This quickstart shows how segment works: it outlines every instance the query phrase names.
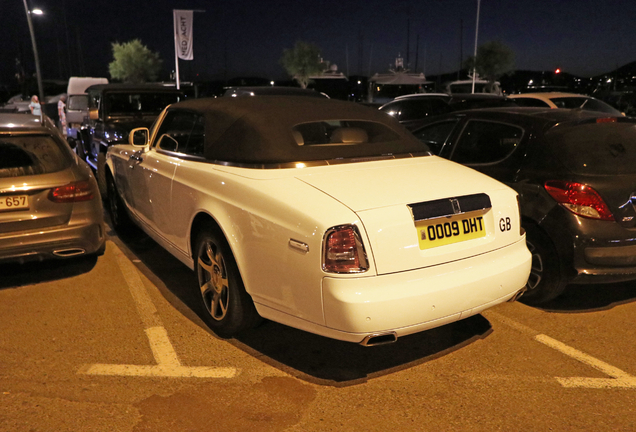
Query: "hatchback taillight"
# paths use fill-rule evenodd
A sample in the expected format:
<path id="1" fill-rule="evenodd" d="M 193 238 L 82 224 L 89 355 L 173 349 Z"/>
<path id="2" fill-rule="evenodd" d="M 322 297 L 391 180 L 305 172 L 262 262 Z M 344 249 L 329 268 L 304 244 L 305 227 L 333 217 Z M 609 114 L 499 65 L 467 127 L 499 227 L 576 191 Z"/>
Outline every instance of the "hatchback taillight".
<path id="1" fill-rule="evenodd" d="M 597 192 L 591 187 L 587 185 L 574 182 L 560 181 L 545 181 L 545 189 L 557 202 L 573 213 L 582 217 L 610 221 L 615 220 L 609 208 Z"/>
<path id="2" fill-rule="evenodd" d="M 365 250 L 358 231 L 356 227 L 352 225 L 344 225 L 331 228 L 325 235 L 323 246 L 323 270 L 327 272 L 338 273 L 356 273 L 368 271 L 369 266 Z"/>
<path id="3" fill-rule="evenodd" d="M 68 203 L 92 200 L 95 195 L 95 191 L 89 181 L 77 181 L 79 182 L 74 182 L 67 185 L 53 188 L 49 194 L 49 199 L 54 202 L 59 203 Z"/>

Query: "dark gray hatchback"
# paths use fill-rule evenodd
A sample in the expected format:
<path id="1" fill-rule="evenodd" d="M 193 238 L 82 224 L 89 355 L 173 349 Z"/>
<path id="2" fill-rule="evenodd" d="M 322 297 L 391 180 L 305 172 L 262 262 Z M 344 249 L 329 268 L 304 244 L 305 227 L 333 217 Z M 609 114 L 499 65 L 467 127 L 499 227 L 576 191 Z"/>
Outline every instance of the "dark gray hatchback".
<path id="1" fill-rule="evenodd" d="M 636 119 L 578 110 L 521 108 L 502 108 L 465 111 L 437 117 L 413 132 L 438 155 L 473 168 L 509 185 L 519 193 L 522 215 L 529 248 L 533 254 L 532 271 L 523 300 L 529 303 L 542 303 L 557 297 L 569 282 L 584 283 L 615 282 L 636 279 Z"/>
<path id="2" fill-rule="evenodd" d="M 105 237 L 102 206 L 96 180 L 87 164 L 76 156 L 57 129 L 48 118 L 23 114 L 0 114 L 0 261 L 22 261 L 47 258 L 65 258 L 88 254 L 100 254 L 104 251 Z"/>

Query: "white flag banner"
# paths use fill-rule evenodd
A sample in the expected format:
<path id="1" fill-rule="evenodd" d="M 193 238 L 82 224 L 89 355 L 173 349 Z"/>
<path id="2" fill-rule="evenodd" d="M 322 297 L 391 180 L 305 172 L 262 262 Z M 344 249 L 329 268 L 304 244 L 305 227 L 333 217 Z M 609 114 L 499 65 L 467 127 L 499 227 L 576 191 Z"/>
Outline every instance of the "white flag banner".
<path id="1" fill-rule="evenodd" d="M 173 10 L 175 38 L 175 49 L 179 58 L 183 60 L 193 60 L 193 10 Z"/>

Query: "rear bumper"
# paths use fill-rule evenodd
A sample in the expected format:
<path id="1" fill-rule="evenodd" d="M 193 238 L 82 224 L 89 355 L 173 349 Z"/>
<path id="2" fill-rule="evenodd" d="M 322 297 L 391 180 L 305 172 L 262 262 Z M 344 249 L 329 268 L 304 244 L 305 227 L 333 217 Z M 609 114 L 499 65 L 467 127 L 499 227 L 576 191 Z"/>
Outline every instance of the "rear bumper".
<path id="1" fill-rule="evenodd" d="M 526 248 L 525 237 L 514 244 L 501 249 L 467 259 L 422 269 L 373 277 L 341 278 L 327 277 L 323 279 L 323 306 L 326 326 L 314 327 L 310 331 L 332 338 L 353 342 L 360 342 L 369 335 L 393 332 L 399 337 L 436 327 L 471 316 L 514 297 L 526 285 L 531 265 L 531 255 Z"/>
<path id="2" fill-rule="evenodd" d="M 574 266 L 576 270 L 576 275 L 572 281 L 576 283 L 610 283 L 636 279 L 636 234 L 635 230 L 622 228 L 617 223 L 597 221 L 586 221 L 582 235 L 574 236 Z"/>
<path id="3" fill-rule="evenodd" d="M 16 261 L 21 262 L 54 258 L 67 258 L 75 256 L 97 253 L 103 250 L 105 239 L 105 231 L 102 221 L 84 225 L 71 225 L 49 228 L 36 231 L 24 232 L 0 236 L 0 261 Z"/>
<path id="4" fill-rule="evenodd" d="M 636 279 L 636 245 L 630 245 L 628 246 L 586 247 L 582 249 L 582 256 L 575 256 L 576 262 L 577 275 L 572 280 L 573 283 L 611 283 L 632 280 Z"/>
<path id="5" fill-rule="evenodd" d="M 575 216 L 566 210 L 556 206 L 540 224 L 552 240 L 559 253 L 559 259 L 567 268 L 571 283 L 610 283 L 636 279 L 636 228 L 626 228 L 616 222 L 602 221 Z"/>

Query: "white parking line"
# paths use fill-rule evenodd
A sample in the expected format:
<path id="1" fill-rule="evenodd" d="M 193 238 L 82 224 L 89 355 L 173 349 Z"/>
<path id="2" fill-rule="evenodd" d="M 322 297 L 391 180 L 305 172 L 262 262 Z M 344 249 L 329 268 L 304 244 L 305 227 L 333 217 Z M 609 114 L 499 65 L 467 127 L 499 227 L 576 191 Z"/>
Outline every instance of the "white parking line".
<path id="1" fill-rule="evenodd" d="M 589 378 L 576 377 L 568 378 L 555 378 L 565 387 L 611 388 L 621 387 L 626 388 L 636 388 L 636 378 L 617 368 L 571 347 L 545 335 L 542 334 L 535 336 L 535 339 L 543 344 L 561 352 L 566 355 L 573 358 L 594 368 L 613 378 L 609 379 Z"/>
<path id="2" fill-rule="evenodd" d="M 238 375 L 238 369 L 229 367 L 196 367 L 182 366 L 157 313 L 156 309 L 143 283 L 136 267 L 131 263 L 114 243 L 109 242 L 114 249 L 118 264 L 125 279 L 134 301 L 140 317 L 144 325 L 146 334 L 157 365 L 136 365 L 100 364 L 86 365 L 79 370 L 80 374 L 156 377 L 173 377 L 180 378 L 185 377 L 208 378 L 232 378 Z"/>
<path id="3" fill-rule="evenodd" d="M 509 318 L 492 311 L 488 311 L 485 315 L 492 317 L 504 324 L 521 332 L 530 336 L 535 340 L 568 356 L 578 361 L 588 365 L 613 378 L 559 377 L 554 378 L 564 387 L 572 388 L 578 387 L 602 389 L 603 388 L 636 388 L 636 377 L 578 350 L 550 337 L 536 331 Z"/>

